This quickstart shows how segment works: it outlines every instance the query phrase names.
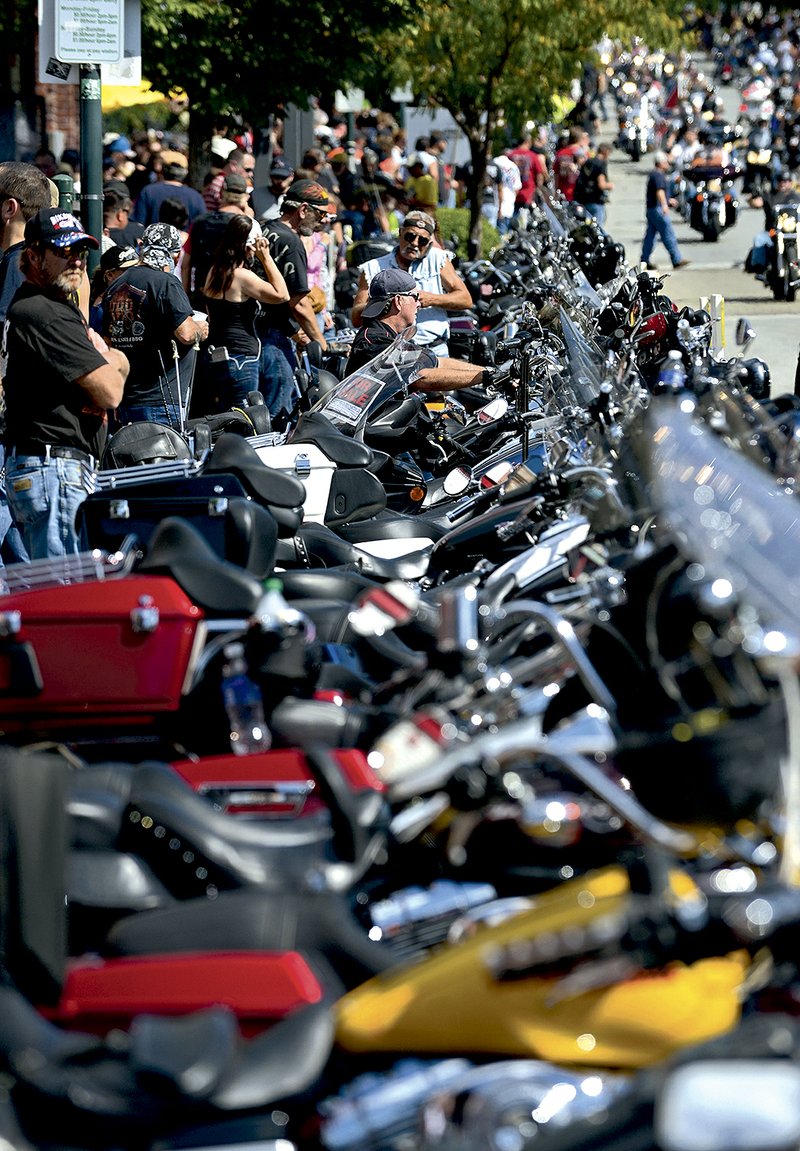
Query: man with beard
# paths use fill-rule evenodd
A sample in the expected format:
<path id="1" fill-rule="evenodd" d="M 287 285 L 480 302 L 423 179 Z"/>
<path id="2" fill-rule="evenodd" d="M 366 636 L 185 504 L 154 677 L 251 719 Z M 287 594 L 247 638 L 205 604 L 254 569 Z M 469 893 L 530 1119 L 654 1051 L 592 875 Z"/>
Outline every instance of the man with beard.
<path id="1" fill-rule="evenodd" d="M 77 511 L 94 484 L 94 472 L 106 442 L 108 410 L 118 406 L 129 367 L 126 355 L 108 347 L 99 335 L 88 328 L 78 305 L 78 294 L 85 276 L 87 249 L 100 247 L 97 239 L 87 234 L 73 214 L 50 208 L 41 210 L 26 223 L 21 267 L 26 279 L 10 306 L 3 334 L 3 375 L 6 403 L 6 487 L 12 514 L 21 531 L 31 560 L 80 552 L 80 542 L 75 522 Z"/>
<path id="2" fill-rule="evenodd" d="M 315 181 L 303 179 L 293 182 L 282 200 L 280 219 L 267 221 L 263 227 L 274 259 L 291 296 L 286 304 L 266 306 L 256 324 L 256 331 L 262 343 L 261 388 L 272 416 L 283 410 L 291 411 L 295 393 L 294 371 L 297 365 L 295 347 L 305 348 L 310 344 L 318 344 L 323 352 L 327 347 L 308 296 L 310 291 L 307 275 L 307 254 L 301 237 L 312 235 L 328 217 L 331 204 L 328 190 Z"/>

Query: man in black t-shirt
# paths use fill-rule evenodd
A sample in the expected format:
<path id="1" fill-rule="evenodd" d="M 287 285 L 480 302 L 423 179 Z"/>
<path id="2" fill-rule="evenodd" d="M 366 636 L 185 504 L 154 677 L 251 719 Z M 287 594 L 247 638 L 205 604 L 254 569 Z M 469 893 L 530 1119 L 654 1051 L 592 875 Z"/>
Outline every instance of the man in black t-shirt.
<path id="1" fill-rule="evenodd" d="M 208 337 L 208 321 L 193 318 L 192 306 L 180 281 L 174 272 L 181 250 L 181 235 L 172 225 L 160 223 L 148 226 L 144 231 L 139 264 L 125 270 L 109 287 L 104 295 L 103 314 L 104 335 L 112 346 L 124 352 L 130 361 L 130 372 L 117 416 L 120 424 L 142 421 L 166 423 L 177 429 L 182 427 L 179 405 L 186 397 L 187 374 L 180 366 L 192 346 Z M 177 395 L 180 383 L 182 396 Z"/>
<path id="2" fill-rule="evenodd" d="M 129 367 L 125 355 L 107 346 L 100 336 L 88 329 L 76 301 L 85 273 L 87 249 L 100 247 L 71 213 L 51 208 L 41 210 L 27 222 L 21 267 L 26 279 L 11 303 L 3 332 L 2 371 L 6 400 L 6 487 L 11 510 L 32 560 L 79 552 L 80 544 L 75 522 L 76 512 L 94 483 L 94 469 L 105 445 L 108 409 L 118 406 Z"/>
<path id="3" fill-rule="evenodd" d="M 0 164 L 0 331 L 5 321 L 11 302 L 25 279 L 19 267 L 25 246 L 24 233 L 26 222 L 41 209 L 52 205 L 51 190 L 53 186 L 44 174 L 32 164 L 10 162 Z M 5 493 L 5 485 L 0 481 L 0 549 L 3 563 L 13 563 L 23 561 L 29 558 L 19 531 L 14 523 Z M 4 416 L 0 400 L 0 440 L 3 434 Z M 0 469 L 5 467 L 4 449 L 0 443 Z"/>
<path id="4" fill-rule="evenodd" d="M 581 167 L 574 191 L 574 201 L 583 205 L 587 213 L 594 217 L 602 227 L 605 222 L 605 205 L 608 199 L 608 194 L 613 187 L 608 178 L 607 160 L 610 153 L 610 145 L 602 143 L 598 147 L 595 155 L 588 158 Z"/>
<path id="5" fill-rule="evenodd" d="M 642 246 L 641 261 L 651 270 L 658 270 L 650 262 L 656 238 L 660 237 L 670 257 L 673 267 L 677 269 L 687 266 L 689 261 L 682 258 L 669 214 L 670 207 L 667 194 L 666 173 L 671 165 L 666 152 L 658 151 L 653 154 L 654 167 L 649 176 L 646 189 L 646 208 L 647 228 Z"/>
<path id="6" fill-rule="evenodd" d="M 318 182 L 303 179 L 295 181 L 287 191 L 281 205 L 281 219 L 265 222 L 264 229 L 274 260 L 286 283 L 290 296 L 287 304 L 262 306 L 262 312 L 256 323 L 256 331 L 262 343 L 261 374 L 261 388 L 271 415 L 292 408 L 296 389 L 294 371 L 297 365 L 295 346 L 302 348 L 313 342 L 319 343 L 323 352 L 327 347 L 308 297 L 307 256 L 302 237 L 312 235 L 328 217 L 332 206 L 328 191 Z"/>

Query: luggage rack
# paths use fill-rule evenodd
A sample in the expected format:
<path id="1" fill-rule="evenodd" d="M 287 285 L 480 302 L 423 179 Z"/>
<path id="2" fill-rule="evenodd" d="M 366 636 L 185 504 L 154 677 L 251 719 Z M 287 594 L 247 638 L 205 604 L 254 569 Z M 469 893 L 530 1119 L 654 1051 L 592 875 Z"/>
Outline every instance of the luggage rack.
<path id="1" fill-rule="evenodd" d="M 173 460 L 149 464 L 132 465 L 127 467 L 98 471 L 96 478 L 96 490 L 107 491 L 114 490 L 119 486 L 130 487 L 128 486 L 145 484 L 164 479 L 182 479 L 196 475 L 203 463 L 199 460 Z"/>
<path id="2" fill-rule="evenodd" d="M 278 432 L 271 432 L 247 437 L 247 442 L 257 449 L 281 446 L 286 443 L 287 439 L 286 433 Z"/>
<path id="3" fill-rule="evenodd" d="M 62 557 L 45 559 L 5 566 L 0 571 L 0 596 L 30 590 L 74 584 L 80 584 L 124 576 L 130 572 L 139 556 L 138 542 L 135 536 L 129 535 L 122 542 L 118 550 L 112 553 L 99 549 Z"/>

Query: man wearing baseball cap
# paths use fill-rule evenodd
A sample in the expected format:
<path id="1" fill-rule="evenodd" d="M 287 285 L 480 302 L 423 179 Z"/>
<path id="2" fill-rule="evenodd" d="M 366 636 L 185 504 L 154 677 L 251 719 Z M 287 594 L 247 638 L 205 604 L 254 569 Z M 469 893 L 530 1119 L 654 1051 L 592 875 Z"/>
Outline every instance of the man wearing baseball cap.
<path id="1" fill-rule="evenodd" d="M 99 241 L 87 233 L 73 213 L 47 207 L 34 214 L 26 223 L 21 268 L 26 278 L 9 307 L 0 356 L 6 403 L 6 487 L 12 514 L 22 534 L 31 560 L 80 552 L 80 541 L 75 522 L 77 511 L 94 484 L 94 472 L 105 445 L 109 410 L 118 405 L 129 370 L 128 359 L 88 327 L 78 305 L 78 294 L 86 274 L 87 250 L 99 248 Z"/>
<path id="2" fill-rule="evenodd" d="M 334 211 L 329 193 L 320 183 L 306 178 L 291 183 L 281 203 L 279 219 L 265 221 L 264 230 L 275 262 L 285 281 L 290 294 L 288 304 L 264 306 L 255 330 L 262 342 L 261 387 L 272 416 L 283 410 L 292 411 L 296 389 L 294 371 L 297 365 L 295 349 L 318 343 L 322 352 L 328 348 L 308 296 L 310 289 L 307 276 L 307 256 L 302 237 L 312 235 Z"/>
<path id="3" fill-rule="evenodd" d="M 348 360 L 348 374 L 358 370 L 376 356 L 390 347 L 400 333 L 406 331 L 415 324 L 421 293 L 414 276 L 399 269 L 390 268 L 378 272 L 370 283 L 367 301 L 361 313 L 363 323 L 354 340 Z M 484 369 L 468 362 L 443 357 L 437 359 L 437 366 L 423 368 L 414 382 L 414 387 L 420 391 L 435 392 L 478 386 L 491 381 L 491 374 Z M 418 347 L 415 334 L 412 343 Z"/>
<path id="4" fill-rule="evenodd" d="M 125 352 L 130 361 L 130 372 L 117 416 L 119 424 L 143 421 L 166 423 L 178 430 L 181 426 L 179 407 L 178 382 L 188 378 L 186 358 L 192 347 L 208 336 L 208 322 L 204 319 L 195 319 L 190 301 L 174 270 L 181 252 L 181 236 L 177 229 L 164 222 L 145 227 L 138 263 L 122 272 L 107 289 L 104 298 L 104 334 L 110 345 Z"/>
<path id="5" fill-rule="evenodd" d="M 435 244 L 436 221 L 427 213 L 419 210 L 411 210 L 405 217 L 401 229 L 397 248 L 387 255 L 368 261 L 361 266 L 361 275 L 352 310 L 353 324 L 359 324 L 369 295 L 370 282 L 377 273 L 390 268 L 402 270 L 412 275 L 420 290 L 420 305 L 415 342 L 438 355 L 447 355 L 449 332 L 448 312 L 464 310 L 471 307 L 472 299 L 468 289 L 453 267 L 450 253 Z"/>

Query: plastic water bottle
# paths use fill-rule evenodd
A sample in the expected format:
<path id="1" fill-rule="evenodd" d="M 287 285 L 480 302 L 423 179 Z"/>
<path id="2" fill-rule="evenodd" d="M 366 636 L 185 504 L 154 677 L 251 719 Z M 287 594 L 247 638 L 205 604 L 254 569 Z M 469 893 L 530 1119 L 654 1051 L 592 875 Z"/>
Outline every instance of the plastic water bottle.
<path id="1" fill-rule="evenodd" d="M 658 382 L 658 391 L 671 392 L 676 392 L 684 389 L 686 380 L 686 372 L 681 352 L 677 350 L 671 350 L 667 354 L 659 373 Z"/>
<path id="2" fill-rule="evenodd" d="M 261 693 L 257 684 L 248 676 L 242 643 L 231 643 L 224 648 L 226 662 L 223 668 L 222 692 L 229 723 L 231 750 L 237 755 L 246 755 L 268 750 L 271 745 L 271 734 L 265 722 Z"/>
<path id="3" fill-rule="evenodd" d="M 264 584 L 264 591 L 254 615 L 262 632 L 279 632 L 286 635 L 296 632 L 304 632 L 308 639 L 313 639 L 314 625 L 307 616 L 290 605 L 284 597 L 282 581 L 276 578 L 268 578 Z"/>

